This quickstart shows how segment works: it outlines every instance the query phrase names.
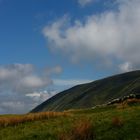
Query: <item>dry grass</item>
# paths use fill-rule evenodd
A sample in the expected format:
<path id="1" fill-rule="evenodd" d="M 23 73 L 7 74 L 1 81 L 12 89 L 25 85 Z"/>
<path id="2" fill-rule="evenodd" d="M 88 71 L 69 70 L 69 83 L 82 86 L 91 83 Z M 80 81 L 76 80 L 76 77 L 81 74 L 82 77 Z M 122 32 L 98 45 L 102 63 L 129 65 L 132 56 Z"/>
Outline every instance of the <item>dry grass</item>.
<path id="1" fill-rule="evenodd" d="M 22 123 L 36 121 L 40 120 L 53 118 L 63 116 L 68 116 L 71 114 L 64 112 L 44 112 L 40 113 L 32 113 L 25 115 L 18 116 L 6 117 L 2 116 L 4 117 L 0 117 L 0 127 L 13 126 L 14 126 L 18 125 Z"/>
<path id="2" fill-rule="evenodd" d="M 128 99 L 127 101 L 127 104 L 131 104 L 140 103 L 140 99 L 134 99 L 136 98 L 132 99 Z"/>
<path id="3" fill-rule="evenodd" d="M 121 103 L 120 103 L 116 105 L 117 109 L 126 109 L 128 106 L 127 102 L 123 102 Z"/>
<path id="4" fill-rule="evenodd" d="M 123 103 L 116 104 L 117 109 L 123 109 L 127 108 L 131 105 L 138 104 L 140 104 L 140 99 L 132 98 L 134 99 L 128 99 L 122 102 Z"/>
<path id="5" fill-rule="evenodd" d="M 123 126 L 124 122 L 123 121 L 120 117 L 115 117 L 113 118 L 112 119 L 112 125 L 115 127 L 119 127 Z"/>
<path id="6" fill-rule="evenodd" d="M 94 140 L 95 136 L 93 129 L 93 126 L 92 126 L 90 121 L 88 120 L 84 120 L 82 119 L 80 120 L 74 124 L 70 131 L 68 132 L 61 133 L 59 136 L 59 140 Z"/>

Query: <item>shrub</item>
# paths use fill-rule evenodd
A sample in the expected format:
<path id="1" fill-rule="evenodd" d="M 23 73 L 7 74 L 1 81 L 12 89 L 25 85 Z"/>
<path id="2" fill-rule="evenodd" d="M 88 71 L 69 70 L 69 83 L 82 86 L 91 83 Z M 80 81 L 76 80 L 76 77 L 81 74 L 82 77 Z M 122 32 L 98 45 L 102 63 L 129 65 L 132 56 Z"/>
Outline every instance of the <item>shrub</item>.
<path id="1" fill-rule="evenodd" d="M 90 121 L 88 120 L 81 120 L 79 121 L 74 124 L 69 132 L 64 132 L 59 135 L 59 140 L 94 140 L 95 136 L 93 129 L 93 127 Z"/>

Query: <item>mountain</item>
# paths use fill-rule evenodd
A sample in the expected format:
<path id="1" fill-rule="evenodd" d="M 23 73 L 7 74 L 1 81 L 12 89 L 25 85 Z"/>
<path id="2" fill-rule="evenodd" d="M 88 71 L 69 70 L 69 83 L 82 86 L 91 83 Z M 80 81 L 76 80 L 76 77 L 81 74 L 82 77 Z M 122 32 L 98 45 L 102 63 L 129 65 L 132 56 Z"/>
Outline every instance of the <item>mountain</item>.
<path id="1" fill-rule="evenodd" d="M 87 108 L 92 107 L 96 105 L 103 104 L 107 103 L 117 98 L 121 98 L 128 95 L 133 94 L 140 94 L 140 70 L 136 70 L 138 71 L 127 72 L 127 73 L 120 74 L 106 78 L 89 83 L 78 85 L 67 90 L 59 93 L 41 104 L 32 110 L 31 112 L 35 112 L 52 111 L 61 111 L 71 109 Z"/>

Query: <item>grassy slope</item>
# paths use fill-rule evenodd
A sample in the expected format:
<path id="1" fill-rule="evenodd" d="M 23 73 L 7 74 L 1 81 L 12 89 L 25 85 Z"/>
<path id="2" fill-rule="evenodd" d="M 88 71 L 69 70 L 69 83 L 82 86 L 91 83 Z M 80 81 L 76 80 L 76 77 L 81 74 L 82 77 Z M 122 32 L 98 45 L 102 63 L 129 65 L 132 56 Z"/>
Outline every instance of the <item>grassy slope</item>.
<path id="1" fill-rule="evenodd" d="M 50 119 L 24 123 L 17 126 L 0 127 L 0 139 L 3 140 L 53 140 L 57 140 L 59 135 L 61 134 L 70 132 L 70 131 L 73 126 L 73 124 L 78 124 L 80 119 L 81 120 L 90 120 L 91 123 L 93 127 L 92 133 L 93 132 L 95 136 L 95 140 L 139 140 L 140 138 L 140 105 L 135 105 L 137 106 L 128 106 L 124 108 L 120 107 L 119 108 L 115 106 L 105 107 L 93 109 L 92 109 L 70 111 L 68 112 L 72 115 L 64 117 L 62 116 L 55 118 Z M 119 120 L 120 121 L 116 121 L 114 120 Z M 118 123 L 121 122 L 121 124 Z"/>
<path id="2" fill-rule="evenodd" d="M 126 95 L 138 93 L 140 93 L 140 69 L 139 71 L 135 71 L 127 73 L 114 76 L 100 80 L 90 83 L 76 86 L 72 88 L 60 93 L 48 100 L 43 103 L 34 109 L 32 112 L 49 111 L 47 110 L 57 111 L 61 111 L 69 109 L 82 108 L 86 108 L 91 107 L 98 104 L 103 104 L 113 99 L 122 97 Z"/>

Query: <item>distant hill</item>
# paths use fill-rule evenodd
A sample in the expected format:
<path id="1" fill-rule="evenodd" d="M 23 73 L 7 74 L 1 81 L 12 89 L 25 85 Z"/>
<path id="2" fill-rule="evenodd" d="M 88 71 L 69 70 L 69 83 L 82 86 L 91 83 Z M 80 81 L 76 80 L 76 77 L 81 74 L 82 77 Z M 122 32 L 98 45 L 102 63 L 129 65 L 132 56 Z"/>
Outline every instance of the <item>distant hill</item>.
<path id="1" fill-rule="evenodd" d="M 90 83 L 79 85 L 78 85 L 60 93 L 59 93 L 41 104 L 31 111 L 32 112 L 55 111 L 61 111 L 71 109 L 87 108 L 92 107 L 96 105 L 104 104 L 109 102 L 117 98 L 121 98 L 128 95 L 133 94 L 140 94 L 140 70 L 136 70 L 138 71 L 134 71 L 121 74 L 113 76 L 99 80 Z"/>

